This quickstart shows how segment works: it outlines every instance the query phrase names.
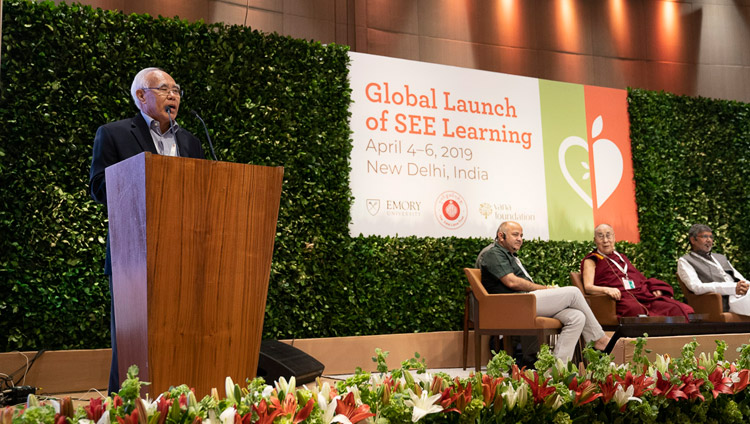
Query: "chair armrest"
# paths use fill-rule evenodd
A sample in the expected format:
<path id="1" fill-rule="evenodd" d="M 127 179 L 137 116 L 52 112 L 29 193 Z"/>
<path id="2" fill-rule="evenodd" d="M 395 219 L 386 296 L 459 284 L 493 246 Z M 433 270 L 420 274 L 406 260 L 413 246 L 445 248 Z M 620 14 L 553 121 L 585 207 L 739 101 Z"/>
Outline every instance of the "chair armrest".
<path id="1" fill-rule="evenodd" d="M 686 297 L 690 306 L 692 306 L 697 314 L 708 314 L 708 321 L 722 321 L 723 305 L 722 296 L 717 293 L 708 293 L 697 295 L 691 293 L 691 295 Z"/>
<path id="2" fill-rule="evenodd" d="M 607 295 L 605 294 L 587 294 L 585 297 L 591 309 L 600 325 L 605 326 L 615 326 L 619 324 L 619 321 L 616 312 L 616 301 Z"/>
<path id="3" fill-rule="evenodd" d="M 536 296 L 528 293 L 515 293 L 511 294 L 491 294 L 487 295 L 481 299 L 476 299 L 479 303 L 479 317 L 480 327 L 485 328 L 491 327 L 509 329 L 528 329 L 535 328 L 536 324 Z"/>

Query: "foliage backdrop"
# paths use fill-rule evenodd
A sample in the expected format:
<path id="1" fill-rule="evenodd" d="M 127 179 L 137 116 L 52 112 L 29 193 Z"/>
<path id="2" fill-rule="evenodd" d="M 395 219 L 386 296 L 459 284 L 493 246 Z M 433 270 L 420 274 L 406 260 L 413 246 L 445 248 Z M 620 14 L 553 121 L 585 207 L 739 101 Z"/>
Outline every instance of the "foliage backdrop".
<path id="1" fill-rule="evenodd" d="M 350 193 L 348 183 L 351 145 L 348 126 L 350 91 L 347 79 L 347 47 L 292 39 L 236 26 L 211 25 L 139 15 L 126 15 L 75 5 L 10 0 L 4 2 L 0 110 L 0 339 L 0 350 L 93 348 L 108 346 L 108 287 L 103 271 L 107 213 L 88 196 L 88 175 L 93 137 L 98 125 L 136 114 L 128 91 L 134 74 L 145 66 L 160 66 L 169 72 L 186 90 L 179 121 L 187 129 L 203 139 L 201 124 L 186 112 L 195 109 L 208 123 L 220 160 L 286 167 L 264 329 L 264 338 L 319 337 L 460 329 L 465 281 L 461 268 L 473 265 L 477 253 L 490 239 L 348 236 Z M 750 128 L 748 104 L 632 90 L 629 95 L 636 187 L 642 242 L 636 245 L 621 242 L 617 248 L 630 256 L 644 273 L 674 283 L 675 261 L 686 248 L 685 230 L 696 220 L 715 227 L 718 242 L 739 270 L 750 274 L 743 252 L 750 252 L 748 187 Z M 538 281 L 568 284 L 568 274 L 591 248 L 592 243 L 529 240 L 521 252 L 528 269 Z"/>

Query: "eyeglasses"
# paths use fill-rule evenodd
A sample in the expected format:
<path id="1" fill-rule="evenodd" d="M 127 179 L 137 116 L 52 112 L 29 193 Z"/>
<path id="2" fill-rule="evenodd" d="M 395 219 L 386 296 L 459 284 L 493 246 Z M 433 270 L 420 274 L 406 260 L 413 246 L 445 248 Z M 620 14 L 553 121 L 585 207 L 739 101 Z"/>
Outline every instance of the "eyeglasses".
<path id="1" fill-rule="evenodd" d="M 184 94 L 184 92 L 179 85 L 171 87 L 164 86 L 156 87 L 143 87 L 143 89 L 148 89 L 156 91 L 161 95 L 166 96 L 171 93 L 173 95 L 177 97 L 182 97 Z"/>
<path id="2" fill-rule="evenodd" d="M 704 234 L 702 235 L 697 235 L 696 238 L 705 239 L 703 240 L 707 239 L 714 240 L 714 235 L 710 234 Z"/>
<path id="3" fill-rule="evenodd" d="M 596 239 L 601 240 L 614 240 L 614 234 L 612 233 L 608 233 L 604 234 L 596 234 L 595 237 Z"/>

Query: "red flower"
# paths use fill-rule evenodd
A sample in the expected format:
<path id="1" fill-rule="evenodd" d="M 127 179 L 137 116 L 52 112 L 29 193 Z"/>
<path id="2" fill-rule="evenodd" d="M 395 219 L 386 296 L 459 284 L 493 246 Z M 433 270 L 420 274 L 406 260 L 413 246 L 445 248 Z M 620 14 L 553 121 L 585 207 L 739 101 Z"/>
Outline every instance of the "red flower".
<path id="1" fill-rule="evenodd" d="M 677 386 L 676 384 L 672 384 L 669 380 L 669 376 L 668 372 L 663 375 L 657 370 L 657 377 L 656 386 L 652 391 L 654 395 L 658 396 L 660 395 L 673 400 L 677 401 L 681 398 L 687 398 L 687 395 L 681 390 L 684 384 Z"/>
<path id="2" fill-rule="evenodd" d="M 308 418 L 312 411 L 315 403 L 311 398 L 303 408 L 299 410 L 292 420 L 294 424 L 298 424 Z"/>
<path id="3" fill-rule="evenodd" d="M 165 397 L 161 397 L 157 403 L 156 409 L 159 414 L 158 424 L 164 424 L 166 420 L 170 408 L 172 404 L 172 400 Z"/>
<path id="4" fill-rule="evenodd" d="M 283 403 L 281 403 L 277 397 L 270 399 L 274 409 L 278 410 L 280 415 L 292 415 L 296 410 L 297 404 L 296 397 L 291 393 L 287 393 Z"/>
<path id="5" fill-rule="evenodd" d="M 640 398 L 643 394 L 652 390 L 651 387 L 654 381 L 653 378 L 644 375 L 634 376 L 629 369 L 624 378 L 616 376 L 617 381 L 622 385 L 624 389 L 628 389 L 630 386 L 634 386 L 634 391 L 633 396 Z"/>
<path id="6" fill-rule="evenodd" d="M 604 383 L 598 383 L 602 396 L 603 401 L 605 404 L 610 402 L 617 390 L 617 384 L 614 382 L 612 374 L 607 376 L 607 377 Z"/>
<path id="7" fill-rule="evenodd" d="M 266 400 L 262 399 L 257 406 L 253 405 L 252 408 L 258 415 L 258 421 L 255 422 L 258 424 L 272 424 L 277 415 L 281 412 L 277 409 L 272 412 L 269 410 Z"/>
<path id="8" fill-rule="evenodd" d="M 720 393 L 729 394 L 733 393 L 732 389 L 728 386 L 731 385 L 731 378 L 723 376 L 723 369 L 718 365 L 713 372 L 708 376 L 709 381 L 711 382 L 714 387 L 711 391 L 714 397 L 717 398 Z"/>
<path id="9" fill-rule="evenodd" d="M 462 385 L 457 376 L 454 380 L 453 388 L 455 391 L 451 394 L 452 390 L 451 387 L 444 390 L 441 397 L 440 402 L 444 412 L 449 412 L 454 411 L 460 414 L 464 411 L 465 407 L 472 401 L 472 392 L 471 383 L 468 383 L 466 387 Z M 453 408 L 449 408 L 450 404 L 455 406 Z"/>
<path id="10" fill-rule="evenodd" d="M 750 370 L 744 369 L 738 373 L 739 381 L 732 385 L 732 390 L 735 394 L 743 390 L 747 387 L 750 377 Z"/>
<path id="11" fill-rule="evenodd" d="M 123 405 L 123 401 L 121 397 L 117 394 L 115 394 L 112 400 L 112 406 L 113 408 L 117 408 Z"/>
<path id="12" fill-rule="evenodd" d="M 102 398 L 91 398 L 88 405 L 83 407 L 86 412 L 87 418 L 95 422 L 98 422 L 102 415 L 104 410 L 102 402 Z"/>
<path id="13" fill-rule="evenodd" d="M 354 424 L 369 417 L 375 416 L 375 414 L 371 413 L 368 405 L 364 404 L 359 406 L 356 405 L 353 392 L 349 392 L 345 397 L 337 402 L 336 409 L 336 414 L 341 414 L 347 417 L 352 424 Z"/>
<path id="14" fill-rule="evenodd" d="M 184 410 L 187 410 L 188 406 L 188 399 L 185 393 L 182 393 L 180 396 L 178 401 L 179 403 L 180 408 Z"/>
<path id="15" fill-rule="evenodd" d="M 391 375 L 389 375 L 385 377 L 383 381 L 383 385 L 387 385 L 388 386 L 392 389 L 394 388 L 394 385 L 395 383 Z"/>
<path id="16" fill-rule="evenodd" d="M 70 397 L 66 396 L 60 400 L 60 414 L 66 417 L 71 418 L 74 416 L 74 412 L 73 403 Z"/>
<path id="17" fill-rule="evenodd" d="M 456 402 L 456 406 L 460 412 L 463 412 L 468 404 L 472 401 L 472 389 L 470 381 L 463 389 L 460 384 L 458 386 Z M 458 378 L 456 378 L 456 382 L 458 382 Z"/>
<path id="18" fill-rule="evenodd" d="M 439 402 L 443 408 L 443 412 L 447 413 L 448 412 L 455 412 L 462 413 L 456 407 L 451 408 L 448 407 L 455 402 L 458 397 L 458 393 L 451 394 L 451 387 L 447 387 L 442 393 L 441 398 Z"/>
<path id="19" fill-rule="evenodd" d="M 235 424 L 251 424 L 252 420 L 252 412 L 248 412 L 243 416 L 241 416 L 237 413 L 235 413 L 235 421 L 234 419 Z"/>
<path id="20" fill-rule="evenodd" d="M 519 370 L 518 366 L 515 364 L 512 365 L 511 374 L 511 378 L 516 381 L 520 381 L 521 379 L 522 374 L 522 370 Z"/>
<path id="21" fill-rule="evenodd" d="M 482 392 L 484 399 L 485 407 L 493 403 L 495 399 L 497 392 L 497 388 L 503 380 L 503 377 L 494 378 L 486 374 L 482 375 Z"/>
<path id="22" fill-rule="evenodd" d="M 700 391 L 700 387 L 704 384 L 704 379 L 694 379 L 692 371 L 690 374 L 679 377 L 683 383 L 682 391 L 684 392 L 687 397 L 691 400 L 698 398 L 704 401 L 705 399 Z"/>
<path id="23" fill-rule="evenodd" d="M 307 418 L 310 414 L 314 405 L 314 401 L 310 399 L 303 408 L 297 411 L 298 404 L 295 395 L 291 393 L 287 393 L 283 403 L 279 402 L 278 398 L 272 398 L 271 401 L 273 406 L 277 411 L 279 415 L 291 417 L 294 424 L 296 424 Z"/>
<path id="24" fill-rule="evenodd" d="M 579 385 L 576 377 L 574 377 L 569 386 L 569 389 L 575 392 L 575 397 L 573 400 L 573 406 L 577 407 L 593 401 L 602 396 L 602 393 L 594 393 L 596 388 L 593 384 L 591 380 L 587 380 Z"/>
<path id="25" fill-rule="evenodd" d="M 130 415 L 125 415 L 125 417 L 117 417 L 117 420 L 119 424 L 138 424 L 138 410 L 136 407 Z"/>
<path id="26" fill-rule="evenodd" d="M 520 374 L 522 378 L 527 381 L 532 391 L 533 398 L 535 403 L 543 403 L 546 397 L 550 395 L 557 390 L 553 387 L 548 387 L 547 384 L 552 378 L 547 378 L 545 381 L 540 383 L 538 373 L 534 370 L 534 379 L 533 381 L 524 374 Z"/>
<path id="27" fill-rule="evenodd" d="M 443 383 L 443 379 L 439 376 L 435 376 L 432 383 L 430 387 L 430 393 L 440 393 L 442 390 Z"/>

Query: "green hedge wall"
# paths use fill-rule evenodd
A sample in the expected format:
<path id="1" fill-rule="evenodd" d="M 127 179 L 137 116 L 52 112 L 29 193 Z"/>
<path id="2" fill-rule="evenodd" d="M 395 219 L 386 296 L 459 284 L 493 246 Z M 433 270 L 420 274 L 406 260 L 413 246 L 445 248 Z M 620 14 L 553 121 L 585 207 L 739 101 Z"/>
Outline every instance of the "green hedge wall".
<path id="1" fill-rule="evenodd" d="M 681 256 L 689 247 L 686 231 L 693 223 L 702 222 L 712 227 L 716 236 L 716 250 L 727 254 L 741 273 L 750 278 L 750 175 L 750 105 L 738 102 L 697 98 L 632 89 L 629 94 L 629 110 L 631 122 L 631 135 L 640 230 L 642 238 L 639 249 L 642 253 L 642 260 L 638 267 L 645 273 L 659 275 L 670 281 L 677 282 L 673 274 L 677 271 L 671 259 Z"/>
<path id="2" fill-rule="evenodd" d="M 133 75 L 144 66 L 163 66 L 186 90 L 182 110 L 198 110 L 209 126 L 221 160 L 286 167 L 264 330 L 264 338 L 319 337 L 460 329 L 465 281 L 461 268 L 473 265 L 476 254 L 491 239 L 355 237 L 348 236 L 350 193 L 348 183 L 351 144 L 348 125 L 350 94 L 347 78 L 347 47 L 292 39 L 235 26 L 210 25 L 139 15 L 126 15 L 81 6 L 13 0 L 4 2 L 0 114 L 0 326 L 0 350 L 107 347 L 109 290 L 102 272 L 106 226 L 104 209 L 88 197 L 88 176 L 94 132 L 99 125 L 137 113 L 128 92 Z M 619 243 L 618 249 L 628 254 L 645 273 L 674 283 L 675 259 L 685 250 L 685 231 L 694 220 L 715 226 L 719 242 L 741 271 L 750 272 L 740 253 L 750 251 L 750 240 L 744 234 L 747 200 L 744 166 L 748 157 L 748 105 L 635 90 L 629 94 L 635 171 L 642 244 Z M 536 280 L 564 284 L 592 243 L 533 240 L 526 243 L 521 254 Z M 183 111 L 178 119 L 184 127 L 203 139 L 200 123 Z"/>

